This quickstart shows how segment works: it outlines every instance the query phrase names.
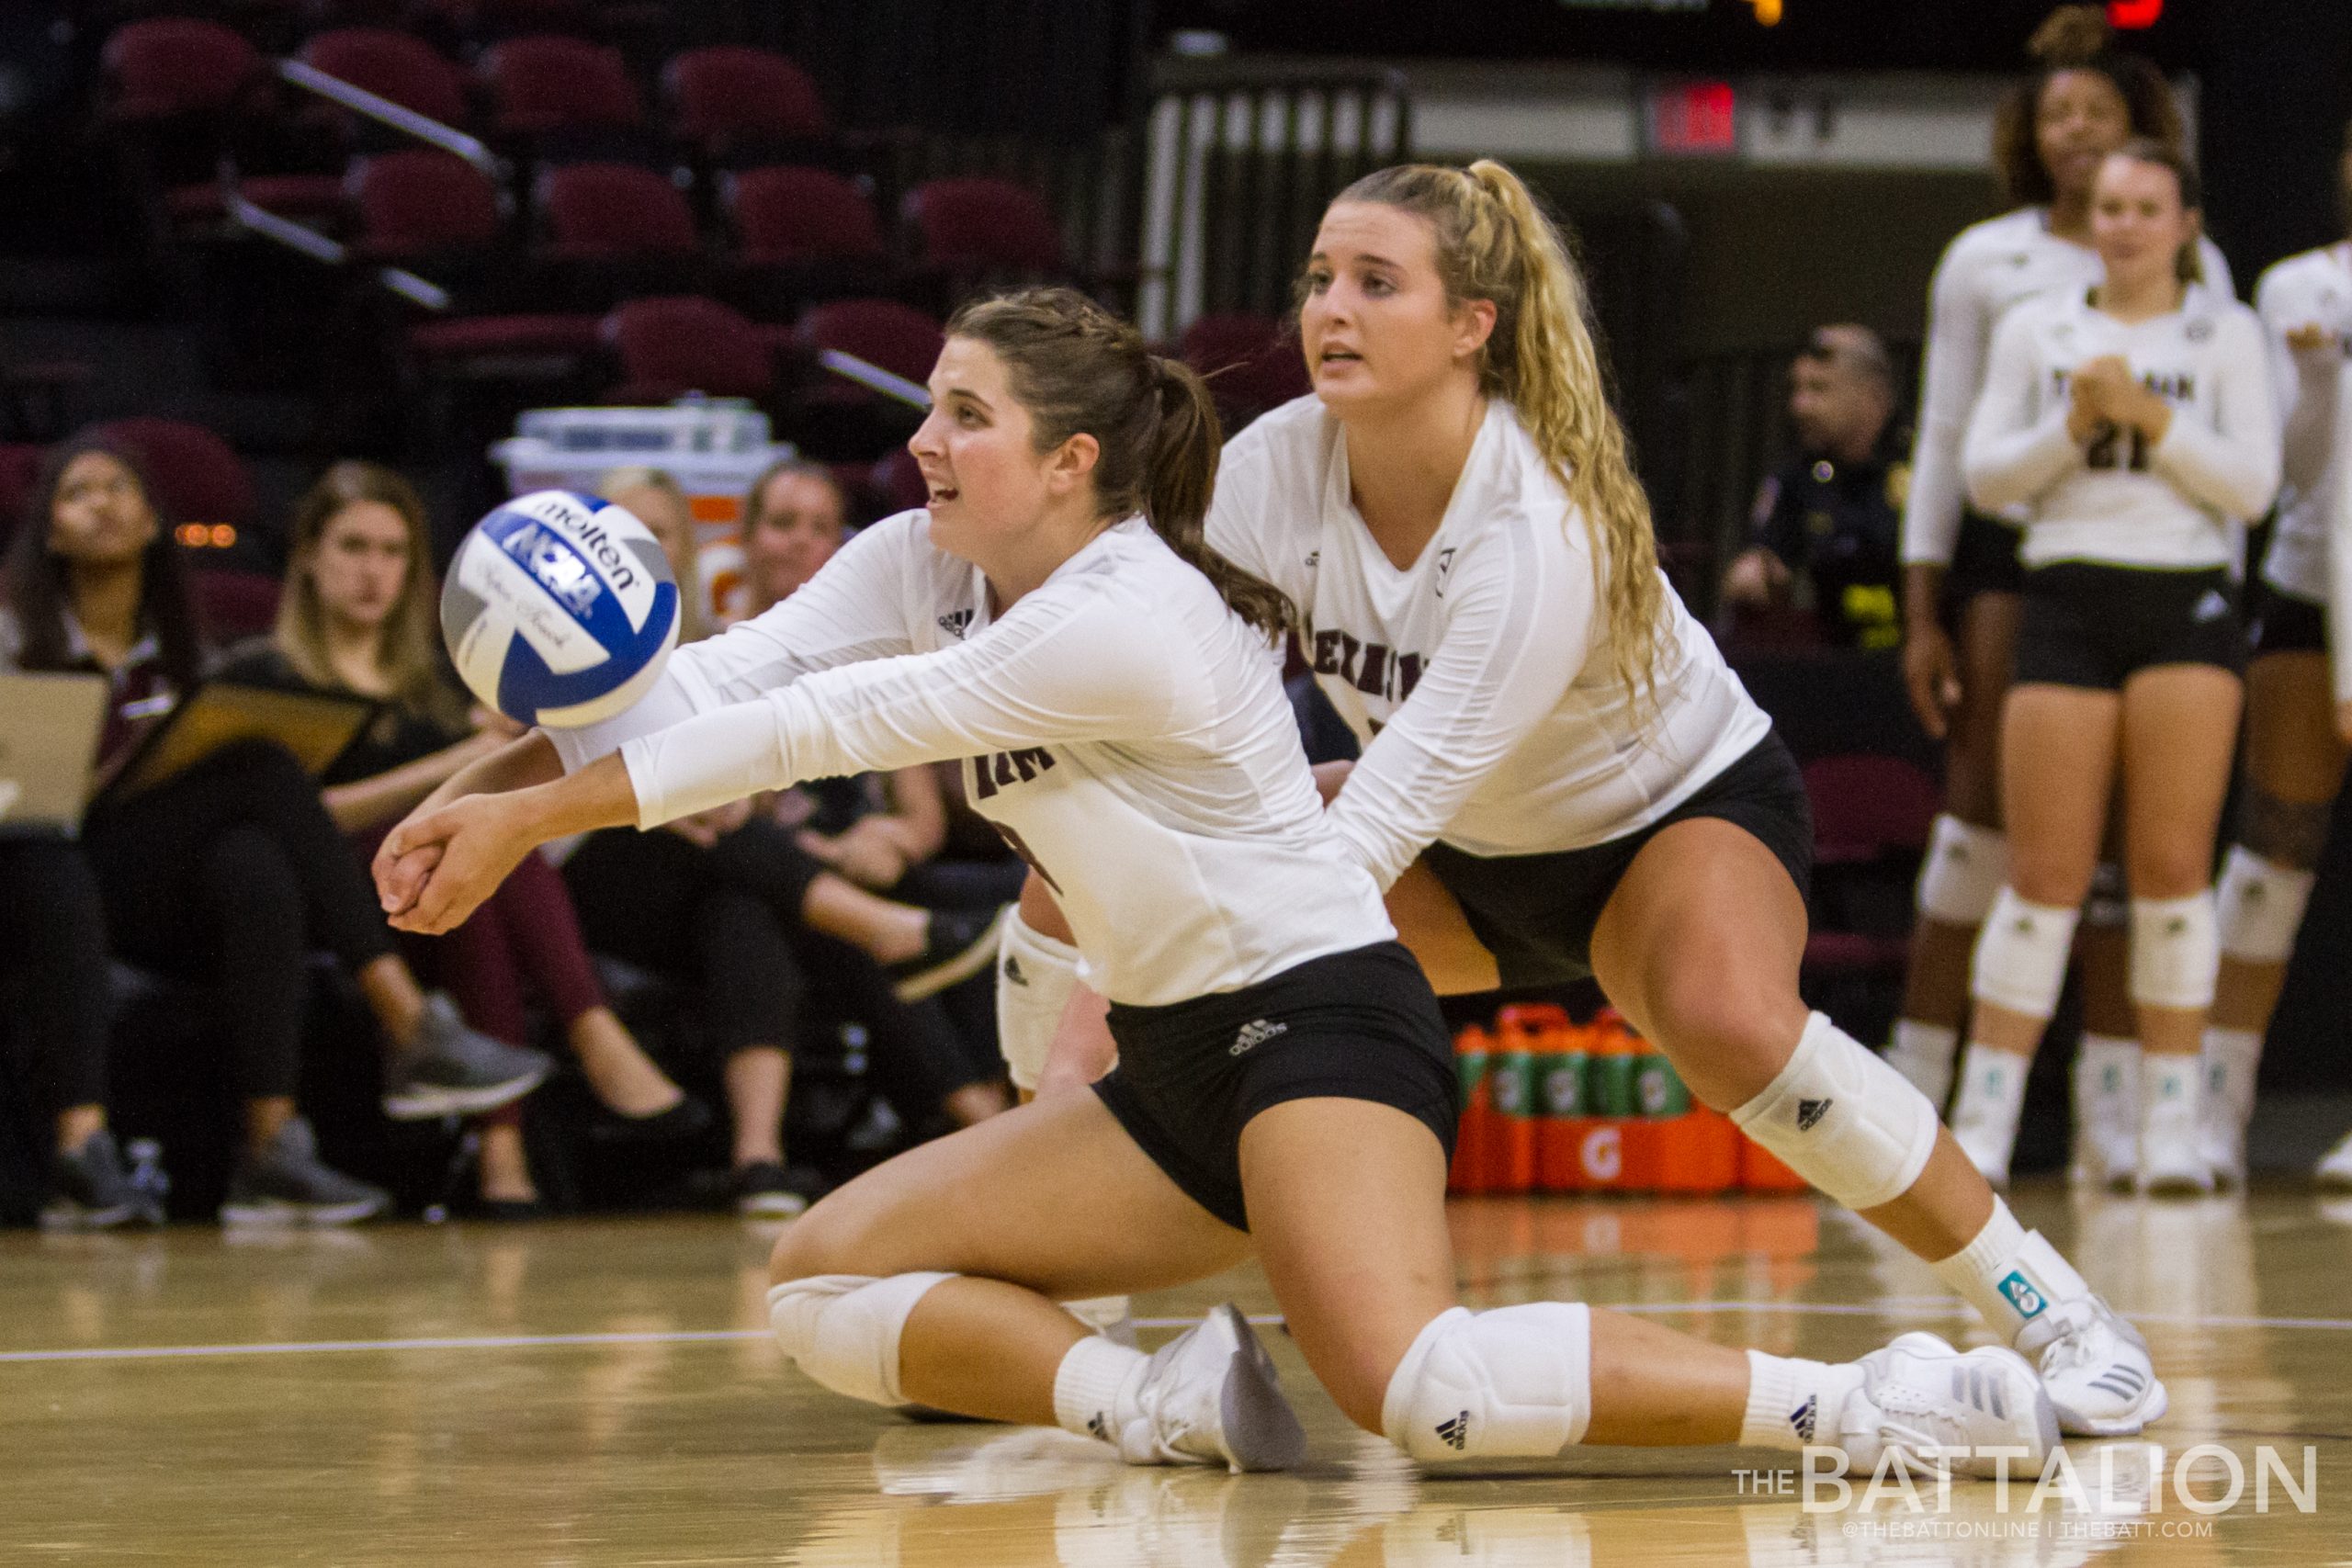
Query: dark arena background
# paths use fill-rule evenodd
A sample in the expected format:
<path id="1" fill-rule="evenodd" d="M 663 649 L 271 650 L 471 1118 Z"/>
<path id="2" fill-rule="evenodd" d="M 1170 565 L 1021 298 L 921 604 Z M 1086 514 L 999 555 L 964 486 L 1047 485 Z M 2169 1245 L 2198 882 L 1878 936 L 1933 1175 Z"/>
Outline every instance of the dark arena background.
<path id="1" fill-rule="evenodd" d="M 0 543 L 50 521 L 41 466 L 61 443 L 96 431 L 142 461 L 212 654 L 261 648 L 282 623 L 302 500 L 334 464 L 360 459 L 403 478 L 420 499 L 436 572 L 481 513 L 522 491 L 661 470 L 699 552 L 703 614 L 757 608 L 752 479 L 799 458 L 840 510 L 839 532 L 924 503 L 907 443 L 953 309 L 1007 285 L 1074 283 L 1211 374 L 1227 433 L 1309 389 L 1294 314 L 1298 276 L 1324 207 L 1348 183 L 1399 162 L 1511 165 L 1573 236 L 1668 578 L 1805 766 L 1816 825 L 1804 998 L 1874 1048 L 1902 1003 L 1942 754 L 1905 697 L 1893 529 L 1917 410 L 1931 275 L 1952 237 L 2010 207 L 1991 147 L 2048 0 L 0 0 Z M 892 994 L 904 953 L 842 931 L 790 931 L 789 1027 L 757 1038 L 773 1099 L 750 1100 L 700 929 L 654 917 L 588 850 L 547 884 L 579 929 L 566 987 L 534 968 L 527 931 L 507 967 L 511 1040 L 555 1069 L 518 1111 L 388 1117 L 381 998 L 322 938 L 285 1005 L 301 1015 L 295 1098 L 318 1156 L 384 1200 L 368 1225 L 240 1227 L 236 1001 L 201 910 L 167 911 L 163 941 L 96 932 L 104 1116 L 142 1212 L 128 1224 L 75 1224 L 56 1201 L 72 1103 L 44 1042 L 70 1009 L 31 956 L 61 945 L 10 920 L 14 801 L 58 739 L 0 686 L 0 1562 L 2052 1563 L 2352 1561 L 2352 1200 L 2314 1189 L 2313 1165 L 2352 1127 L 2352 834 L 2340 800 L 2261 1059 L 2243 1185 L 2193 1201 L 2112 1194 L 2068 1180 L 2081 985 L 2072 979 L 2033 1063 L 2009 1199 L 2140 1324 L 2174 1389 L 2137 1504 L 2029 1519 L 1969 1486 L 1912 1516 L 1816 1510 L 1737 1450 L 1573 1450 L 1561 1463 L 1420 1473 L 1315 1387 L 1255 1267 L 1135 1302 L 1146 1348 L 1227 1297 L 1259 1323 L 1300 1404 L 1308 1466 L 1281 1477 L 1129 1469 L 1066 1434 L 925 1423 L 834 1399 L 778 1355 L 767 1332 L 767 1248 L 806 1203 L 889 1156 L 1003 1108 L 990 964 L 914 1002 Z M 1836 1360 L 1923 1320 L 1983 1337 L 1928 1269 L 1691 1101 L 1592 987 L 1446 999 L 1463 1035 L 1464 1151 L 1448 1214 L 1465 1301 L 1605 1303 L 1726 1342 Z M 2171 83 L 2239 298 L 2284 258 L 2345 239 L 2352 5 L 2348 0 L 2112 0 L 2116 47 L 2145 55 Z M 1790 412 L 1792 366 L 1838 323 L 1868 329 L 1892 368 L 1875 568 L 1763 599 L 1732 592 L 1784 471 L 1830 468 Z M 915 802 L 875 777 L 820 782 L 786 825 L 927 931 L 985 942 L 1023 873 L 950 781 Z M 922 816 L 930 841 L 867 875 L 859 823 Z M 1351 753 L 1293 654 L 1309 754 Z M 432 954 L 393 948 L 501 1035 Z M 1563 1115 L 1543 1076 L 1573 1056 L 1580 1097 Z M 2252 1479 L 2269 1454 L 2317 1503 Z M 2259 572 L 2269 519 L 2246 519 L 2246 581 Z M 2177 1487 L 2172 1459 L 2206 1443 L 2218 1458 Z"/>

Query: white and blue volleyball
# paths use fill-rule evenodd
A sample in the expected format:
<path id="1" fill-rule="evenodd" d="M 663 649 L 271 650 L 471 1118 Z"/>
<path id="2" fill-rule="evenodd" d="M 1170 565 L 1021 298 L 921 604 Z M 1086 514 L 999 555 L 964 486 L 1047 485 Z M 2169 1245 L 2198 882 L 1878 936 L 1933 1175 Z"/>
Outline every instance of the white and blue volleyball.
<path id="1" fill-rule="evenodd" d="M 463 540 L 445 581 L 441 608 L 445 637 L 458 672 L 477 698 L 520 723 L 560 728 L 592 725 L 630 706 L 654 682 L 678 637 L 679 593 L 660 543 L 637 516 L 597 497 L 564 491 L 544 491 L 515 497 L 487 514 Z"/>

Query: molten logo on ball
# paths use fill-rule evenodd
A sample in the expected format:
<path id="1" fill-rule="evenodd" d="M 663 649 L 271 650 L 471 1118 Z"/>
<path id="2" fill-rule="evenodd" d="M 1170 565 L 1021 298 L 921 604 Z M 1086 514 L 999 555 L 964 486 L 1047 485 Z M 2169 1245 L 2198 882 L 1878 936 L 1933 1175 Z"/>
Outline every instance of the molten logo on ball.
<path id="1" fill-rule="evenodd" d="M 652 684 L 677 637 L 678 592 L 659 543 L 637 517 L 597 498 L 562 491 L 542 491 L 516 498 L 493 511 L 468 536 L 452 564 L 442 604 L 445 636 L 458 671 L 475 695 L 517 721 L 561 728 L 594 723 L 628 707 Z"/>

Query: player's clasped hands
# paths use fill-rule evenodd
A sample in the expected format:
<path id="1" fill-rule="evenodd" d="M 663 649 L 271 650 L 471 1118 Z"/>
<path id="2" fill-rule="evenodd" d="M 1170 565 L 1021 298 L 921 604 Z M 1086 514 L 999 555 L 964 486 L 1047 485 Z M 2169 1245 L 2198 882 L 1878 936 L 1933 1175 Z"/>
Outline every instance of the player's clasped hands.
<path id="1" fill-rule="evenodd" d="M 388 922 L 396 929 L 426 935 L 442 934 L 462 924 L 538 841 L 519 818 L 509 796 L 469 795 L 401 824 L 381 842 L 371 868 Z"/>

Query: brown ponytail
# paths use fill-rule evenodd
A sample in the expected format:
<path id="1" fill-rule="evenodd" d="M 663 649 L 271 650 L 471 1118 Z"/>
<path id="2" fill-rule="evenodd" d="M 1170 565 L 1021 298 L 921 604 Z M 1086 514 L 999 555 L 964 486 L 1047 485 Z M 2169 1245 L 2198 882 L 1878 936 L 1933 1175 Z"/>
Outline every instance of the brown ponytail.
<path id="1" fill-rule="evenodd" d="M 967 304 L 949 321 L 946 333 L 986 344 L 1005 365 L 1012 392 L 1035 423 L 1036 447 L 1046 452 L 1080 432 L 1094 436 L 1100 450 L 1092 478 L 1102 515 L 1108 521 L 1140 512 L 1172 551 L 1207 578 L 1232 611 L 1273 641 L 1296 626 L 1295 609 L 1278 589 L 1235 566 L 1205 542 L 1205 521 L 1222 446 L 1221 428 L 1205 384 L 1187 366 L 1149 354 L 1138 331 L 1083 295 L 1064 287 L 1027 289 Z"/>
<path id="2" fill-rule="evenodd" d="M 2148 59 L 2118 48 L 2105 11 L 2097 5 L 2071 4 L 2055 8 L 2033 32 L 2027 51 L 2036 66 L 2031 75 L 2006 95 L 1996 112 L 1993 159 L 2004 194 L 2012 206 L 2042 206 L 2055 200 L 2056 189 L 2037 145 L 2041 97 L 2053 77 L 2075 71 L 2091 72 L 2107 77 L 2125 102 L 2132 134 L 2178 148 L 2185 143 L 2185 132 L 2177 103 L 2161 71 Z"/>

